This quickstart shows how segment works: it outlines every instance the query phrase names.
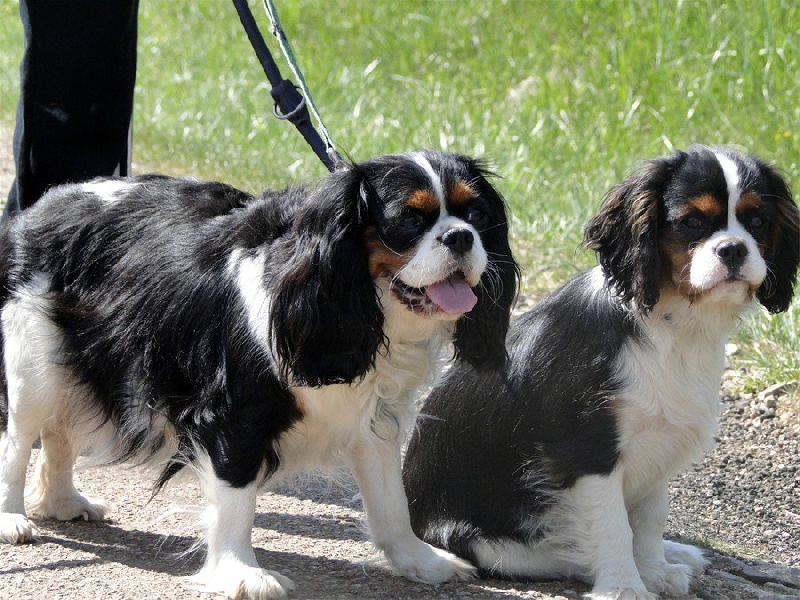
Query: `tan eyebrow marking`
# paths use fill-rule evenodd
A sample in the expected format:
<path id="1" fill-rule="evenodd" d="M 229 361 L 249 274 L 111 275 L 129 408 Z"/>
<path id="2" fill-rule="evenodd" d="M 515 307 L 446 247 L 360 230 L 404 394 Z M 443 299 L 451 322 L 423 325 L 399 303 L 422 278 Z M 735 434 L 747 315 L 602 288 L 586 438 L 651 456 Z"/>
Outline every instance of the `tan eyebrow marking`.
<path id="1" fill-rule="evenodd" d="M 449 191 L 448 198 L 449 204 L 456 206 L 463 206 L 478 196 L 477 192 L 468 184 L 460 181 L 452 186 Z"/>
<path id="2" fill-rule="evenodd" d="M 737 215 L 760 207 L 762 203 L 759 195 L 755 192 L 751 191 L 746 191 L 740 197 L 735 207 Z"/>
<path id="3" fill-rule="evenodd" d="M 407 206 L 419 210 L 424 213 L 431 213 L 439 209 L 439 203 L 435 195 L 430 190 L 417 190 L 410 195 L 406 201 Z"/>
<path id="4" fill-rule="evenodd" d="M 723 211 L 723 207 L 717 198 L 710 194 L 704 194 L 691 199 L 687 204 L 691 207 L 707 216 L 712 217 L 720 215 Z"/>

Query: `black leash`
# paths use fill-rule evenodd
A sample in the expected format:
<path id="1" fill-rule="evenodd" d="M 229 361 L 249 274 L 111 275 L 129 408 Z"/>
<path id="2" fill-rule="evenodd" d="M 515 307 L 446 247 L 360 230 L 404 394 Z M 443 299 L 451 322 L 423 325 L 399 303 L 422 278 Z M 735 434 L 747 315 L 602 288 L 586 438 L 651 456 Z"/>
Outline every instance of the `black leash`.
<path id="1" fill-rule="evenodd" d="M 329 171 L 334 171 L 342 161 L 327 133 L 324 141 L 312 123 L 306 98 L 293 82 L 283 78 L 262 36 L 246 0 L 232 0 L 252 46 L 272 87 L 270 94 L 274 100 L 273 113 L 276 118 L 290 121 L 298 130 Z M 285 37 L 278 21 L 273 19 L 273 32 L 281 42 L 280 36 Z"/>

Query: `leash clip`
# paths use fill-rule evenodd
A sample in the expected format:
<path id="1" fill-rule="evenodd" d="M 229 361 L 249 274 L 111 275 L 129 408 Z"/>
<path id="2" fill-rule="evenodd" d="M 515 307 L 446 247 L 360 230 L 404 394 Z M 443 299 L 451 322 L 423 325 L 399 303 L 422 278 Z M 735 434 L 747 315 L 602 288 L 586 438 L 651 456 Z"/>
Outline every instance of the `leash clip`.
<path id="1" fill-rule="evenodd" d="M 276 119 L 283 120 L 290 120 L 296 115 L 305 109 L 306 101 L 305 97 L 300 93 L 300 100 L 298 104 L 288 113 L 281 113 L 279 110 L 279 103 L 275 101 L 272 108 L 273 115 Z M 295 87 L 296 90 L 300 88 Z"/>

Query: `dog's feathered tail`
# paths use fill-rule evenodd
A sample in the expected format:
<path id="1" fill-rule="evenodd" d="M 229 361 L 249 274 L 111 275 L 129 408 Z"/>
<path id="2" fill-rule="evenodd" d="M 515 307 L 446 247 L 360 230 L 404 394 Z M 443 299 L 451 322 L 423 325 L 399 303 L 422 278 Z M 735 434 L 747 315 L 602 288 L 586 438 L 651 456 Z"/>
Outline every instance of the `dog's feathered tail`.
<path id="1" fill-rule="evenodd" d="M 416 532 L 424 542 L 451 552 L 475 565 L 480 564 L 474 550 L 474 543 L 479 540 L 484 539 L 482 529 L 466 521 L 459 521 L 443 519 L 431 521 L 423 530 Z"/>

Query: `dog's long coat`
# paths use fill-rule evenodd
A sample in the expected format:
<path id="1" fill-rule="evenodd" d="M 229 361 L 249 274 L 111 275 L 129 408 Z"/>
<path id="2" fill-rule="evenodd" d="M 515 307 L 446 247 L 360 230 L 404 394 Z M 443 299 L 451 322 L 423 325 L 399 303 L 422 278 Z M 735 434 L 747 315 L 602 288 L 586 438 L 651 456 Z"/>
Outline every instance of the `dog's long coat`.
<path id="1" fill-rule="evenodd" d="M 249 541 L 258 487 L 297 471 L 344 462 L 352 469 L 362 494 L 372 538 L 399 573 L 431 583 L 470 575 L 468 564 L 417 539 L 411 530 L 400 474 L 400 446 L 413 416 L 413 390 L 431 377 L 440 350 L 452 340 L 457 354 L 485 368 L 504 361 L 503 341 L 516 286 L 516 268 L 508 246 L 505 207 L 479 162 L 463 156 L 423 152 L 382 157 L 335 171 L 315 189 L 295 188 L 254 197 L 225 185 L 154 176 L 57 187 L 0 232 L 0 285 L 5 389 L 9 423 L 0 443 L 0 541 L 17 542 L 32 540 L 36 528 L 25 515 L 23 488 L 32 443 L 40 436 L 43 445 L 27 510 L 44 519 L 103 518 L 106 506 L 81 496 L 72 483 L 72 463 L 80 453 L 100 454 L 110 461 L 134 461 L 162 466 L 157 487 L 190 464 L 208 500 L 206 565 L 195 579 L 208 589 L 234 596 L 266 597 L 283 595 L 292 585 L 285 577 L 260 569 Z"/>
<path id="2" fill-rule="evenodd" d="M 586 227 L 585 243 L 598 252 L 600 266 L 577 276 L 513 324 L 508 339 L 509 362 L 500 374 L 481 374 L 465 363 L 456 364 L 427 400 L 407 453 L 404 475 L 414 530 L 426 541 L 464 557 L 491 574 L 509 577 L 578 577 L 592 582 L 594 598 L 643 599 L 654 593 L 687 594 L 691 573 L 704 565 L 699 549 L 662 540 L 668 507 L 667 482 L 711 446 L 717 425 L 719 384 L 725 361 L 724 342 L 755 299 L 772 312 L 786 310 L 792 299 L 800 249 L 798 210 L 785 183 L 775 170 L 758 159 L 721 149 L 695 147 L 652 162 L 609 192 L 600 211 Z"/>

